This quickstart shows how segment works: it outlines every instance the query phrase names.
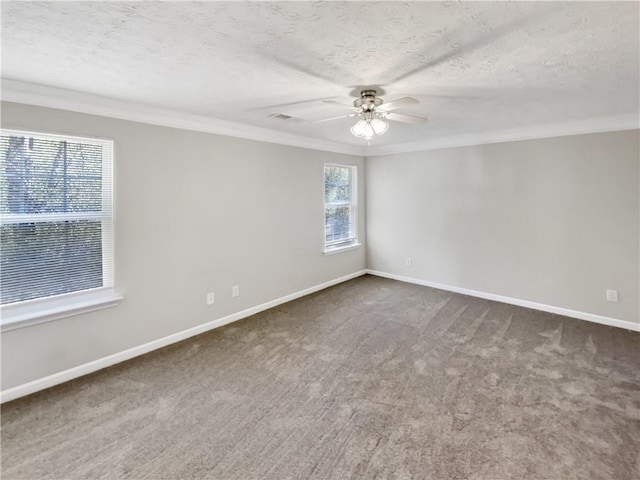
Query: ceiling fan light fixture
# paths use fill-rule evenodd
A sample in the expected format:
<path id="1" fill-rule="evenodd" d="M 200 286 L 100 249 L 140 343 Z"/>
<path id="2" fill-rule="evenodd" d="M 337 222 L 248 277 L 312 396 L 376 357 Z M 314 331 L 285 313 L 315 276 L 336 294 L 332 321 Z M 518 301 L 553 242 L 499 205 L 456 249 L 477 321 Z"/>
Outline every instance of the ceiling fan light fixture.
<path id="1" fill-rule="evenodd" d="M 385 122 L 371 114 L 373 112 L 366 112 L 370 115 L 365 115 L 365 119 L 360 119 L 356 124 L 352 126 L 350 130 L 353 135 L 370 141 L 374 136 L 384 134 L 388 128 L 388 123 Z"/>

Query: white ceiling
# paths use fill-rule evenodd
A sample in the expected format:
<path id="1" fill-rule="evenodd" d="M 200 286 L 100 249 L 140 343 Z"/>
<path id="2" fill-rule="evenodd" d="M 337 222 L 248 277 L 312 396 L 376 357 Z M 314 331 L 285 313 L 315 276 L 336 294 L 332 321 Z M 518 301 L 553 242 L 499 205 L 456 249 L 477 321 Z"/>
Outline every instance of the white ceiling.
<path id="1" fill-rule="evenodd" d="M 326 141 L 355 145 L 367 143 L 349 134 L 350 118 L 315 125 L 311 120 L 340 115 L 343 109 L 320 102 L 323 98 L 351 102 L 362 86 L 378 86 L 387 102 L 403 96 L 413 96 L 421 103 L 397 111 L 430 118 L 423 126 L 392 123 L 387 134 L 372 141 L 372 147 L 385 148 L 440 139 L 590 120 L 596 118 L 639 114 L 639 4 L 635 2 L 496 2 L 138 2 L 2 2 L 2 78 L 80 92 L 162 109 L 220 119 Z M 282 121 L 269 116 L 279 112 L 296 118 Z"/>

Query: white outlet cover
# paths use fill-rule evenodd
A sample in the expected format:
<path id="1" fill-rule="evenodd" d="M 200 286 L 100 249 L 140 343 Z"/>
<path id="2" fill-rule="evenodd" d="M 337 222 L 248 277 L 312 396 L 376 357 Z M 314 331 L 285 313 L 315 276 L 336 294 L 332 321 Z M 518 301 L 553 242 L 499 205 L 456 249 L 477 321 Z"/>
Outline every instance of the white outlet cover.
<path id="1" fill-rule="evenodd" d="M 207 300 L 207 305 L 211 305 L 215 303 L 215 297 L 214 293 L 208 293 L 206 298 Z"/>
<path id="2" fill-rule="evenodd" d="M 606 297 L 607 301 L 612 302 L 618 302 L 618 292 L 615 290 L 606 290 Z"/>

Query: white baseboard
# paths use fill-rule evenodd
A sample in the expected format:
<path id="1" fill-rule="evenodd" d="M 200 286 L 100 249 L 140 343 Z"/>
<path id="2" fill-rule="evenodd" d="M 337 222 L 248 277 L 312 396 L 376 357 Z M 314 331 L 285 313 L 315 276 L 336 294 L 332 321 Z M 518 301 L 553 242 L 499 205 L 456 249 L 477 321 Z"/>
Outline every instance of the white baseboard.
<path id="1" fill-rule="evenodd" d="M 519 306 L 588 321 L 601 324 L 625 329 L 640 332 L 640 324 L 584 312 L 576 311 L 560 307 L 553 306 L 484 292 L 442 284 L 404 276 L 368 269 L 366 273 L 377 276 L 420 285 L 476 297 Z"/>
<path id="2" fill-rule="evenodd" d="M 178 342 L 239 320 L 307 295 L 366 274 L 366 269 L 293 293 L 259 305 L 188 329 L 129 349 L 99 359 L 5 390 L 0 393 L 0 403 L 4 403 L 71 380 L 97 371 Z"/>

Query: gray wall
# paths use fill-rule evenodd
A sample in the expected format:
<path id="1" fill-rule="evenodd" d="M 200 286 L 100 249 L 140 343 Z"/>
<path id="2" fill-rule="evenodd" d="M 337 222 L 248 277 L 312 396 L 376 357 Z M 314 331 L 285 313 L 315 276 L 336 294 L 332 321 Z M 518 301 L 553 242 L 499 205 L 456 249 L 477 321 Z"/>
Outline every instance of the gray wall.
<path id="1" fill-rule="evenodd" d="M 364 242 L 364 163 L 363 158 L 232 138 L 11 103 L 2 104 L 2 127 L 112 138 L 115 142 L 115 185 L 116 219 L 115 284 L 125 297 L 118 307 L 5 332 L 2 336 L 2 390 L 64 370 L 364 269 L 365 247 L 329 256 L 323 256 L 323 162 L 337 162 L 359 166 L 360 238 Z M 216 292 L 216 304 L 206 307 L 205 296 L 208 291 Z M 231 298 L 231 285 L 240 285 L 240 297 Z"/>
<path id="2" fill-rule="evenodd" d="M 600 315 L 639 323 L 639 255 L 640 179 L 639 134 L 637 130 L 457 148 L 367 158 L 367 190 L 368 268 L 388 273 Z M 620 303 L 610 303 L 605 300 L 605 289 L 619 290 Z M 404 266 L 407 256 L 413 259 L 412 267 Z"/>

